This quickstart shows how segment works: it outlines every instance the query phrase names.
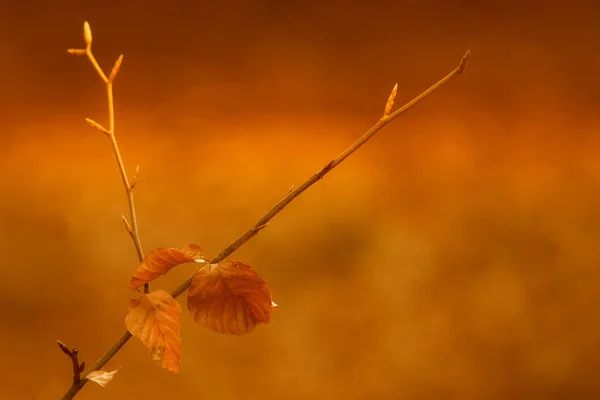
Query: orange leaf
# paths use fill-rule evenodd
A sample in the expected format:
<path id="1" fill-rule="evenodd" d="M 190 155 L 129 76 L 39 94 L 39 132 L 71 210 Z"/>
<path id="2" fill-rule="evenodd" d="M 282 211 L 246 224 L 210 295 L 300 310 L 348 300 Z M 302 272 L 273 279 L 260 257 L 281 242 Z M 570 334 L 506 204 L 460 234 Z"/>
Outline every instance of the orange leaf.
<path id="1" fill-rule="evenodd" d="M 111 381 L 115 374 L 118 372 L 119 368 L 113 371 L 109 372 L 108 372 L 101 370 L 99 370 L 93 371 L 88 374 L 87 373 L 86 379 L 87 379 L 96 383 L 103 387 L 105 387 L 107 383 Z"/>
<path id="2" fill-rule="evenodd" d="M 163 368 L 175 373 L 179 372 L 180 357 L 182 341 L 180 335 L 180 324 L 181 307 L 171 295 L 161 289 L 129 301 L 129 310 L 125 320 L 127 328 L 132 335 L 140 339 L 143 344 L 150 350 L 152 358 Z"/>
<path id="3" fill-rule="evenodd" d="M 194 277 L 188 293 L 187 306 L 193 318 L 197 323 L 220 333 L 234 334 L 239 335 L 251 332 L 261 322 L 266 324 L 270 321 L 271 313 L 274 304 L 266 282 L 251 267 L 236 261 L 225 260 L 217 264 L 210 264 L 200 269 Z"/>
<path id="4" fill-rule="evenodd" d="M 188 244 L 186 248 L 182 249 L 174 248 L 158 248 L 149 252 L 140 265 L 133 274 L 130 285 L 130 289 L 134 290 L 155 279 L 162 275 L 166 274 L 172 268 L 180 264 L 190 262 L 203 262 L 202 256 L 200 250 L 200 246 L 193 244 Z"/>

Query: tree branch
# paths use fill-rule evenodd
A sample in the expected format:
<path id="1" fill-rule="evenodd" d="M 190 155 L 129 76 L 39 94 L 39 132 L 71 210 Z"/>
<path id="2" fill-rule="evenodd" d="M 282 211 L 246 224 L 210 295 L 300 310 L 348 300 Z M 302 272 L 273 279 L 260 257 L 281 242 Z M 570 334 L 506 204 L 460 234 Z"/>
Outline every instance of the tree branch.
<path id="1" fill-rule="evenodd" d="M 139 174 L 139 166 L 136 167 L 136 172 L 131 182 L 129 181 L 115 134 L 114 102 L 113 97 L 113 83 L 120 69 L 123 58 L 122 54 L 115 63 L 108 77 L 99 65 L 92 51 L 92 36 L 90 27 L 87 21 L 84 24 L 84 40 L 86 44 L 86 49 L 69 49 L 68 52 L 77 55 L 86 55 L 88 59 L 99 76 L 106 86 L 108 113 L 108 129 L 98 123 L 88 118 L 85 119 L 90 125 L 104 133 L 109 137 L 127 195 L 131 224 L 127 220 L 123 215 L 123 218 L 126 228 L 134 243 L 140 263 L 144 258 L 144 254 L 139 234 L 133 193 Z M 149 293 L 149 284 L 144 284 L 144 292 Z"/>
<path id="2" fill-rule="evenodd" d="M 386 104 L 384 113 L 380 120 L 344 151 L 328 163 L 297 188 L 291 188 L 285 196 L 252 227 L 229 245 L 209 262 L 216 263 L 223 260 L 248 241 L 268 225 L 273 218 L 297 197 L 341 163 L 358 149 L 386 125 L 413 107 L 455 77 L 463 73 L 470 57 L 471 52 L 467 51 L 456 68 L 432 86 L 397 110 L 390 114 L 396 94 L 397 86 L 395 86 Z M 114 117 L 112 105 L 112 81 L 102 71 L 95 61 L 91 52 L 91 34 L 87 50 L 69 50 L 71 54 L 86 54 L 107 86 L 107 91 L 109 99 L 109 113 L 111 122 L 107 130 L 115 151 L 124 183 L 127 189 L 132 221 L 131 226 L 124 220 L 140 254 L 140 260 L 144 260 L 137 232 L 137 226 L 133 204 L 132 189 L 128 182 L 118 148 L 114 139 Z M 89 372 L 102 368 L 127 342 L 133 336 L 127 331 L 90 367 Z M 88 381 L 85 377 L 78 385 L 73 385 L 65 395 L 62 400 L 71 400 Z M 171 294 L 175 299 L 190 287 L 193 277 L 192 277 L 175 289 Z"/>
<path id="3" fill-rule="evenodd" d="M 77 392 L 81 386 L 81 373 L 85 367 L 85 362 L 79 363 L 78 356 L 78 349 L 76 348 L 71 349 L 61 342 L 57 340 L 58 347 L 70 358 L 72 364 L 73 370 L 73 376 L 71 388 L 70 387 L 69 392 Z"/>

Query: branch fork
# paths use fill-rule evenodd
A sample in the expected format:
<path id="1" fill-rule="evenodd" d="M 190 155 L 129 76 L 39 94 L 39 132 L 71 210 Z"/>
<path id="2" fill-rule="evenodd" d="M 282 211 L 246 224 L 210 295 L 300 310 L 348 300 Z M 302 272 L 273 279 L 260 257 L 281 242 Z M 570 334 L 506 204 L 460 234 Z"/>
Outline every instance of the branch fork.
<path id="1" fill-rule="evenodd" d="M 463 73 L 470 58 L 470 52 L 467 51 L 456 68 L 432 86 L 397 110 L 392 112 L 398 89 L 397 83 L 393 88 L 385 105 L 383 116 L 366 132 L 345 150 L 314 174 L 301 185 L 297 187 L 292 186 L 284 197 L 252 227 L 225 248 L 219 254 L 209 261 L 202 259 L 211 264 L 219 263 L 264 229 L 275 216 L 297 197 L 341 163 L 390 122 L 410 109 L 455 77 Z M 140 262 L 145 258 L 139 236 L 133 194 L 133 190 L 137 184 L 139 173 L 139 165 L 133 177 L 129 182 L 115 136 L 113 94 L 112 85 L 120 69 L 123 59 L 122 54 L 116 61 L 108 77 L 99 66 L 92 52 L 92 33 L 88 22 L 85 22 L 83 31 L 84 41 L 86 45 L 85 49 L 68 49 L 69 54 L 86 56 L 106 86 L 108 105 L 108 129 L 93 120 L 86 118 L 88 124 L 108 136 L 111 142 L 124 186 L 126 190 L 130 214 L 130 220 L 122 216 L 123 223 L 135 246 Z M 59 346 L 64 353 L 70 357 L 73 365 L 73 382 L 68 392 L 64 395 L 63 400 L 72 399 L 90 379 L 80 377 L 85 367 L 85 363 L 79 363 L 77 349 L 71 349 L 59 341 Z M 127 342 L 133 335 L 127 330 L 91 367 L 89 371 L 96 371 L 103 367 Z M 172 297 L 176 298 L 190 288 L 193 276 L 170 293 Z M 144 287 L 144 293 L 149 293 L 149 287 L 147 283 Z"/>

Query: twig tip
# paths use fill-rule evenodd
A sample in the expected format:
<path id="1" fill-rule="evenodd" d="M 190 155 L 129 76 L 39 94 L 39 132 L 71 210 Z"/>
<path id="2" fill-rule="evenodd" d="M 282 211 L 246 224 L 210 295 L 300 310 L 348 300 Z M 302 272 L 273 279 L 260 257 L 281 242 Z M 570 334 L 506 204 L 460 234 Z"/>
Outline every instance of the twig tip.
<path id="1" fill-rule="evenodd" d="M 70 357 L 72 356 L 72 352 L 64 343 L 59 340 L 57 340 L 57 344 L 62 351 L 68 356 Z"/>
<path id="2" fill-rule="evenodd" d="M 85 121 L 92 127 L 108 135 L 110 134 L 110 131 L 102 126 L 102 125 L 93 120 L 89 118 L 85 118 Z"/>
<path id="3" fill-rule="evenodd" d="M 87 46 L 90 47 L 92 43 L 92 34 L 90 25 L 88 21 L 85 21 L 83 30 L 84 40 Z"/>
<path id="4" fill-rule="evenodd" d="M 123 55 L 121 54 L 115 63 L 111 71 L 108 79 L 109 83 L 112 83 L 115 79 L 120 69 L 123 59 Z"/>
<path id="5" fill-rule="evenodd" d="M 471 54 L 470 50 L 467 50 L 467 51 L 461 60 L 461 61 L 458 68 L 459 68 L 459 72 L 462 73 L 466 67 L 469 61 Z"/>

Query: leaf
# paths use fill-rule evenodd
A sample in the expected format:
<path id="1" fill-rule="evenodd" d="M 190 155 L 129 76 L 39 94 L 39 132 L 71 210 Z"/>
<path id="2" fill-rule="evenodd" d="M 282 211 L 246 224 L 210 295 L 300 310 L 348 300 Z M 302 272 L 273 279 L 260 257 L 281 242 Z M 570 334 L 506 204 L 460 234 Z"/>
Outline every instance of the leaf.
<path id="1" fill-rule="evenodd" d="M 109 372 L 107 372 L 102 370 L 98 370 L 90 372 L 85 378 L 96 383 L 103 387 L 105 387 L 107 383 L 111 381 L 120 368 L 117 369 L 113 371 Z"/>
<path id="2" fill-rule="evenodd" d="M 140 265 L 133 274 L 130 284 L 130 289 L 134 290 L 155 279 L 162 275 L 166 274 L 172 268 L 180 264 L 190 262 L 204 262 L 200 250 L 200 246 L 193 244 L 188 244 L 185 249 L 173 248 L 157 248 L 149 252 Z"/>
<path id="3" fill-rule="evenodd" d="M 164 290 L 160 289 L 129 301 L 129 310 L 125 320 L 128 331 L 142 342 L 150 351 L 153 360 L 157 361 L 158 365 L 172 372 L 179 373 L 180 358 L 182 342 L 180 335 L 180 324 L 181 307 L 171 295 Z"/>
<path id="4" fill-rule="evenodd" d="M 193 278 L 188 294 L 187 306 L 195 322 L 220 333 L 242 335 L 250 332 L 260 323 L 269 323 L 273 306 L 272 297 L 266 282 L 262 279 L 254 269 L 237 261 L 226 260 L 216 264 L 210 264 L 200 269 Z"/>

